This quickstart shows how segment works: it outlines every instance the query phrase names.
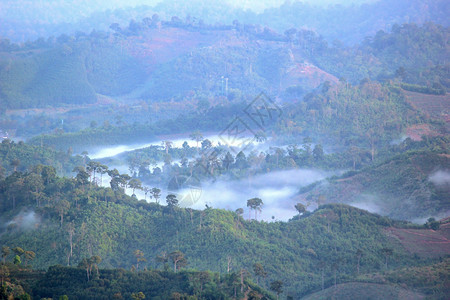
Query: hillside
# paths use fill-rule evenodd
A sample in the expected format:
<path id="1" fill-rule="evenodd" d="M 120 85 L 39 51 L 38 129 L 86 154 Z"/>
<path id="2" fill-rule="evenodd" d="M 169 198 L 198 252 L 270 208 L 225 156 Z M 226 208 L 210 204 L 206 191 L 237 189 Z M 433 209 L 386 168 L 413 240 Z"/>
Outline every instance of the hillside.
<path id="1" fill-rule="evenodd" d="M 350 172 L 345 175 L 308 187 L 299 195 L 300 199 L 318 201 L 325 203 L 344 203 L 359 207 L 397 219 L 422 221 L 432 216 L 446 216 L 450 209 L 448 205 L 449 193 L 449 183 L 444 181 L 436 181 L 433 176 L 439 172 L 448 172 L 447 168 L 450 164 L 449 157 L 445 154 L 418 151 L 398 155 L 373 167 L 369 167 L 357 172 Z"/>
<path id="2" fill-rule="evenodd" d="M 100 268 L 130 268 L 136 264 L 135 250 L 140 249 L 147 260 L 139 265 L 154 269 L 164 267 L 165 263 L 154 259 L 179 250 L 184 254 L 190 267 L 199 270 L 209 270 L 224 273 L 230 268 L 233 272 L 244 268 L 265 288 L 273 280 L 283 280 L 286 292 L 297 297 L 319 287 L 323 270 L 326 286 L 330 285 L 333 277 L 333 266 L 338 266 L 337 279 L 340 283 L 354 277 L 356 268 L 355 254 L 359 248 L 364 253 L 360 263 L 362 274 L 384 269 L 384 257 L 382 249 L 393 249 L 389 269 L 419 264 L 400 245 L 385 234 L 385 228 L 404 225 L 353 207 L 341 205 L 328 205 L 322 207 L 310 215 L 296 218 L 288 222 L 265 222 L 247 221 L 234 212 L 208 208 L 202 211 L 159 205 L 136 200 L 122 194 L 121 188 L 115 190 L 90 187 L 81 170 L 75 179 L 61 179 L 46 176 L 44 188 L 39 188 L 38 194 L 31 193 L 35 188 L 26 180 L 19 193 L 17 186 L 25 174 L 16 173 L 1 183 L 3 199 L 7 199 L 2 206 L 3 224 L 8 224 L 0 237 L 0 243 L 12 248 L 18 246 L 35 252 L 36 256 L 32 263 L 35 268 L 41 269 L 55 264 L 76 265 L 84 258 L 99 255 L 102 260 Z M 269 276 L 256 279 L 253 267 L 255 263 L 260 263 Z"/>
<path id="3" fill-rule="evenodd" d="M 272 97 L 292 101 L 301 100 L 303 96 L 327 82 L 332 85 L 345 78 L 352 83 L 357 83 L 364 79 L 380 80 L 398 80 L 413 84 L 423 85 L 427 89 L 445 94 L 448 84 L 447 80 L 448 68 L 446 61 L 449 55 L 445 41 L 449 35 L 448 28 L 433 24 L 427 24 L 420 27 L 413 24 L 395 25 L 391 33 L 381 32 L 354 47 L 330 45 L 318 34 L 310 30 L 293 28 L 282 34 L 266 27 L 236 23 L 232 25 L 206 25 L 198 21 L 182 20 L 175 16 L 169 21 L 161 21 L 157 15 L 138 22 L 132 20 L 127 27 L 113 23 L 109 32 L 94 31 L 89 35 L 81 32 L 73 36 L 64 35 L 46 40 L 42 39 L 21 45 L 11 44 L 4 39 L 0 45 L 0 99 L 3 109 L 11 109 L 82 104 L 93 104 L 107 96 L 128 102 L 132 100 L 144 100 L 148 102 L 181 101 L 218 98 L 231 101 L 242 100 L 264 91 Z M 51 61 L 51 67 L 43 69 Z"/>
<path id="4" fill-rule="evenodd" d="M 203 26 L 180 23 L 175 19 L 157 27 L 152 23 L 136 22 L 125 28 L 113 23 L 114 33 L 101 33 L 81 34 L 71 37 L 64 35 L 52 40 L 39 40 L 22 46 L 4 43 L 0 49 L 0 100 L 4 108 L 12 109 L 34 107 L 57 106 L 71 104 L 96 103 L 101 95 L 116 97 L 120 96 L 126 99 L 143 99 L 149 101 L 185 100 L 193 97 L 228 97 L 230 100 L 248 95 L 253 95 L 263 90 L 279 94 L 288 87 L 297 86 L 305 92 L 315 88 L 325 81 L 336 82 L 336 78 L 312 65 L 305 66 L 305 55 L 297 50 L 291 51 L 282 35 L 272 32 L 266 34 L 251 28 L 237 31 L 233 26 Z M 42 69 L 52 59 L 52 68 Z M 265 62 L 272 62 L 271 67 Z M 273 75 L 273 67 L 277 70 Z"/>

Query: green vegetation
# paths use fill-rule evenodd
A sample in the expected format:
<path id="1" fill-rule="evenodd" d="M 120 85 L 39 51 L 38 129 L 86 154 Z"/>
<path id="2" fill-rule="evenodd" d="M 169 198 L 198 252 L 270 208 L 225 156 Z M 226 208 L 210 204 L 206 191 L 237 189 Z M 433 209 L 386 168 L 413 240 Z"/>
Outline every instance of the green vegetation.
<path id="1" fill-rule="evenodd" d="M 84 159 L 80 156 L 73 156 L 69 153 L 61 152 L 50 149 L 46 147 L 36 146 L 21 142 L 16 143 L 9 140 L 3 140 L 0 144 L 0 179 L 16 171 L 32 170 L 35 165 L 46 165 L 51 166 L 61 175 L 70 175 L 75 167 L 82 164 Z"/>
<path id="2" fill-rule="evenodd" d="M 401 9 L 387 0 L 365 5 L 365 9 L 392 8 L 382 16 L 372 11 L 369 16 L 359 7 L 330 7 L 319 14 L 313 6 L 295 2 L 257 14 L 240 11 L 241 19 L 230 22 L 227 3 L 216 7 L 225 14 L 209 25 L 200 19 L 176 15 L 190 10 L 163 2 L 154 8 L 174 12 L 171 20 L 163 20 L 155 13 L 150 19 L 147 8 L 111 13 L 118 16 L 107 32 L 93 31 L 17 44 L 0 38 L 0 134 L 30 138 L 29 143 L 2 140 L 0 147 L 0 191 L 1 299 L 44 299 L 299 299 L 351 299 L 357 295 L 368 298 L 416 298 L 445 299 L 450 293 L 448 283 L 449 264 L 448 219 L 438 220 L 448 212 L 448 171 L 449 161 L 448 114 L 449 64 L 448 27 L 425 22 L 420 16 L 430 10 L 438 22 L 446 23 L 437 10 L 445 11 L 443 1 L 414 0 L 412 6 L 401 0 L 399 5 L 410 9 L 411 18 L 423 25 L 407 24 L 395 12 Z M 205 210 L 179 207 L 187 203 L 173 191 L 201 185 L 248 179 L 274 176 L 264 174 L 301 168 L 342 174 L 302 188 L 298 194 L 278 206 L 299 213 L 289 221 L 257 221 L 260 213 L 274 199 L 263 185 L 254 195 L 243 195 L 245 188 L 226 207 L 241 203 L 235 211 L 211 208 L 217 195 L 209 193 Z M 228 127 L 235 116 L 244 116 L 250 137 L 261 143 L 236 153 L 225 145 L 215 145 L 201 135 L 237 129 Z M 335 14 L 345 26 L 359 24 L 365 40 L 349 47 L 337 40 L 331 44 L 307 25 L 327 20 L 326 37 L 342 35 L 346 28 L 333 28 Z M 148 143 L 162 139 L 161 146 L 152 146 L 98 161 L 91 160 L 85 150 L 94 151 L 105 146 Z M 167 136 L 189 135 L 196 148 L 185 142 L 181 148 L 175 148 Z M 278 103 L 275 109 L 253 99 L 262 91 Z M 246 117 L 265 117 L 260 113 L 272 115 L 261 129 Z M 263 17 L 280 33 L 270 28 L 246 23 Z M 211 8 L 193 3 L 191 9 L 202 15 Z M 127 164 L 129 175 L 108 167 Z M 135 19 L 124 25 L 118 21 L 131 13 Z M 243 218 L 244 206 L 249 211 L 249 220 Z M 139 190 L 146 196 L 138 200 Z M 280 183 L 280 195 L 286 192 Z"/>
<path id="3" fill-rule="evenodd" d="M 361 274 L 386 269 L 384 249 L 392 249 L 388 269 L 421 264 L 389 239 L 383 232 L 383 228 L 402 224 L 361 210 L 342 205 L 331 205 L 323 206 L 312 214 L 299 216 L 287 223 L 281 222 L 270 223 L 245 220 L 234 212 L 208 208 L 203 211 L 179 208 L 175 204 L 166 207 L 125 196 L 119 189 L 99 188 L 89 182 L 89 174 L 81 170 L 75 179 L 48 177 L 36 171 L 26 174 L 16 172 L 1 183 L 2 197 L 6 200 L 1 209 L 13 221 L 0 238 L 1 243 L 10 247 L 20 245 L 37 253 L 32 265 L 36 268 L 44 268 L 55 264 L 76 265 L 92 255 L 101 257 L 100 267 L 133 269 L 150 268 L 178 268 L 170 253 L 181 251 L 189 266 L 199 270 L 209 270 L 225 273 L 228 266 L 233 272 L 245 268 L 253 276 L 261 276 L 252 273 L 254 263 L 261 263 L 268 277 L 258 278 L 262 286 L 269 287 L 269 283 L 278 280 L 283 281 L 283 290 L 292 295 L 303 295 L 320 287 L 323 272 L 326 286 L 354 278 L 356 270 L 355 254 L 359 248 L 363 253 L 360 263 Z M 34 211 L 35 215 L 31 224 L 23 222 L 21 218 L 14 217 L 20 210 Z M 45 184 L 37 190 L 39 195 L 32 193 L 37 189 L 26 184 L 30 175 L 41 179 Z M 136 260 L 135 249 L 142 251 L 141 257 L 148 261 Z M 15 189 L 21 181 L 25 182 L 19 190 Z M 6 255 L 6 260 L 10 260 L 10 255 Z"/>
<path id="4" fill-rule="evenodd" d="M 321 183 L 317 183 L 301 190 L 301 197 L 309 201 L 321 203 L 345 203 L 361 207 L 366 207 L 395 219 L 410 220 L 424 219 L 444 211 L 448 205 L 446 200 L 450 195 L 446 185 L 433 182 L 431 178 L 437 171 L 442 170 L 450 164 L 448 155 L 438 151 L 434 152 L 428 151 L 410 151 L 395 156 L 392 158 L 356 172 L 349 172 L 340 177 L 332 178 Z"/>

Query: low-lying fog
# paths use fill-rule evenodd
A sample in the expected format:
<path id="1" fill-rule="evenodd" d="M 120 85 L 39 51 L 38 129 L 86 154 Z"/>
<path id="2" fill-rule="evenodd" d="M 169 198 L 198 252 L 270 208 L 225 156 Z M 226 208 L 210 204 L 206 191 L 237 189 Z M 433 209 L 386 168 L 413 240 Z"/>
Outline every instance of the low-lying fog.
<path id="1" fill-rule="evenodd" d="M 191 186 L 179 191 L 169 191 L 166 189 L 162 189 L 161 203 L 165 204 L 164 198 L 168 193 L 172 193 L 176 194 L 181 206 L 197 209 L 203 209 L 207 206 L 214 208 L 220 208 L 234 211 L 239 208 L 244 208 L 244 217 L 248 220 L 249 212 L 247 205 L 247 200 L 256 197 L 263 200 L 262 213 L 258 212 L 258 220 L 262 219 L 267 221 L 276 220 L 288 220 L 298 213 L 293 206 L 297 203 L 294 196 L 298 193 L 299 188 L 332 175 L 332 173 L 318 170 L 300 169 L 295 170 L 279 171 L 256 176 L 241 180 L 232 180 L 228 181 L 222 180 L 205 182 L 200 185 Z M 144 195 L 142 191 L 136 191 L 136 194 L 139 199 L 144 199 Z M 251 218 L 255 218 L 255 212 L 251 211 Z M 129 188 L 126 193 L 132 193 Z"/>
<path id="2" fill-rule="evenodd" d="M 223 180 L 204 182 L 199 186 L 193 186 L 180 191 L 168 191 L 166 187 L 159 187 L 162 192 L 160 202 L 165 205 L 165 198 L 168 193 L 176 193 L 182 207 L 191 207 L 195 209 L 203 209 L 208 205 L 209 207 L 233 210 L 244 208 L 244 217 L 248 219 L 249 211 L 246 205 L 247 200 L 254 197 L 261 198 L 263 202 L 262 213 L 258 212 L 257 220 L 288 220 L 297 214 L 294 207 L 296 203 L 295 196 L 300 188 L 307 185 L 332 175 L 332 173 L 318 170 L 300 169 L 293 170 L 272 172 L 267 174 L 254 176 L 240 181 L 232 180 Z M 180 148 L 186 140 L 192 148 L 198 144 L 187 136 L 179 136 L 161 137 L 156 141 L 132 145 L 120 145 L 107 147 L 94 151 L 88 156 L 92 159 L 100 159 L 117 156 L 122 153 L 152 146 L 161 146 L 162 140 L 171 140 L 173 148 Z M 211 141 L 213 146 L 229 144 L 227 145 L 234 147 L 235 153 L 241 149 L 237 146 L 246 141 L 244 139 L 235 139 L 231 145 L 217 134 L 205 134 L 205 138 Z M 260 143 L 253 141 L 248 149 L 267 150 L 271 145 L 270 141 Z M 129 173 L 126 162 L 119 164 L 109 165 L 110 169 L 117 168 L 120 173 Z M 139 199 L 145 199 L 144 191 L 134 191 Z M 109 186 L 109 177 L 104 175 L 102 186 Z M 126 193 L 132 195 L 132 190 L 127 188 Z M 251 211 L 251 218 L 255 218 L 255 212 Z M 149 199 L 147 194 L 147 201 L 154 201 Z"/>
<path id="3" fill-rule="evenodd" d="M 182 148 L 183 143 L 186 141 L 190 147 L 196 147 L 197 143 L 190 138 L 189 135 L 183 136 L 178 135 L 176 136 L 161 137 L 157 140 L 146 143 L 142 143 L 129 145 L 118 145 L 103 147 L 99 149 L 92 149 L 89 151 L 89 157 L 92 159 L 99 159 L 116 156 L 122 153 L 136 150 L 146 148 L 152 146 L 161 146 L 163 140 L 167 140 L 172 141 L 172 148 Z M 211 134 L 209 135 L 205 135 L 204 138 L 210 140 L 213 146 L 222 145 L 227 145 L 233 147 L 234 149 L 238 149 L 238 146 L 246 143 L 246 138 L 237 138 L 232 140 L 222 137 L 218 134 Z M 250 145 L 256 146 L 262 144 L 258 142 L 253 139 Z"/>

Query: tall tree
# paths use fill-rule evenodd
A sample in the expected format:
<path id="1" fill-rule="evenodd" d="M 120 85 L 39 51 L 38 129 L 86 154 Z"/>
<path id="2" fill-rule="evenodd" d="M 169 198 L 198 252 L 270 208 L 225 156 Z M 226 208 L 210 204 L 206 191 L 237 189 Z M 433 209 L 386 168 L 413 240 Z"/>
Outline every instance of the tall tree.
<path id="1" fill-rule="evenodd" d="M 143 251 L 142 251 L 138 249 L 134 251 L 134 255 L 136 259 L 136 270 L 140 269 L 139 268 L 139 264 L 140 262 L 144 262 L 147 260 L 144 258 L 144 254 Z"/>
<path id="2" fill-rule="evenodd" d="M 133 300 L 141 300 L 146 298 L 145 294 L 143 292 L 139 292 L 137 293 L 132 293 L 132 295 L 131 296 Z"/>
<path id="3" fill-rule="evenodd" d="M 169 254 L 169 257 L 172 261 L 174 265 L 174 272 L 176 273 L 178 269 L 187 265 L 187 261 L 183 253 L 182 252 L 177 250 Z"/>
<path id="4" fill-rule="evenodd" d="M 29 250 L 24 252 L 25 261 L 25 265 L 27 266 L 29 261 L 33 260 L 34 259 L 36 255 L 35 252 L 31 251 L 30 252 Z"/>
<path id="5" fill-rule="evenodd" d="M 360 271 L 360 262 L 363 252 L 361 249 L 357 249 L 356 253 L 357 265 L 357 274 L 359 277 Z"/>
<path id="6" fill-rule="evenodd" d="M 203 140 L 203 136 L 200 131 L 196 131 L 190 134 L 191 141 L 192 140 L 196 142 L 197 153 L 199 148 L 198 146 L 199 142 L 200 142 Z"/>
<path id="7" fill-rule="evenodd" d="M 278 300 L 281 293 L 283 293 L 283 282 L 279 280 L 277 280 L 270 283 L 270 289 L 276 293 L 277 297 Z"/>
<path id="8" fill-rule="evenodd" d="M 178 200 L 176 196 L 177 195 L 172 194 L 168 194 L 166 197 L 166 201 L 168 206 L 172 208 L 178 205 Z"/>
<path id="9" fill-rule="evenodd" d="M 142 183 L 139 179 L 135 178 L 134 178 L 130 180 L 128 184 L 129 186 L 132 190 L 132 194 L 135 195 L 135 191 L 136 189 L 140 190 L 144 189 L 142 187 Z"/>
<path id="10" fill-rule="evenodd" d="M 385 268 L 388 269 L 388 259 L 393 253 L 393 249 L 389 248 L 382 248 L 381 251 L 385 257 Z"/>
<path id="11" fill-rule="evenodd" d="M 152 198 L 154 198 L 156 203 L 159 204 L 159 199 L 161 196 L 161 190 L 155 187 L 153 188 L 152 188 L 150 193 L 151 193 Z"/>
<path id="12" fill-rule="evenodd" d="M 257 279 L 257 284 L 259 284 L 259 279 L 260 277 L 265 278 L 267 276 L 267 272 L 264 269 L 264 268 L 261 263 L 256 263 L 253 265 L 253 269 Z"/>
<path id="13" fill-rule="evenodd" d="M 3 263 L 4 264 L 6 263 L 6 259 L 8 255 L 9 256 L 11 250 L 10 247 L 6 246 L 2 246 L 1 255 L 2 255 Z"/>
<path id="14" fill-rule="evenodd" d="M 0 272 L 1 282 L 2 288 L 4 285 L 4 280 L 8 277 L 10 273 L 8 267 L 6 265 L 2 265 L 0 268 Z M 7 298 L 2 298 L 5 299 Z"/>
<path id="15" fill-rule="evenodd" d="M 161 254 L 156 256 L 156 261 L 162 264 L 164 270 L 164 268 L 165 268 L 168 261 L 169 261 L 169 257 L 165 251 L 164 250 Z"/>
<path id="16" fill-rule="evenodd" d="M 298 203 L 295 205 L 295 209 L 298 211 L 299 215 L 301 215 L 305 213 L 306 212 L 306 208 L 302 203 Z"/>
<path id="17" fill-rule="evenodd" d="M 166 154 L 167 156 L 168 154 L 168 152 L 171 147 L 172 149 L 173 143 L 174 142 L 167 140 L 163 141 L 162 142 L 162 146 L 164 147 Z"/>
<path id="18" fill-rule="evenodd" d="M 70 207 L 70 203 L 66 200 L 65 201 L 64 199 L 57 202 L 55 207 L 60 217 L 60 228 L 64 227 L 63 226 L 64 215 L 69 211 Z"/>
<path id="19" fill-rule="evenodd" d="M 248 200 L 247 201 L 247 207 L 249 207 L 251 209 L 255 210 L 255 220 L 257 220 L 257 212 L 262 210 L 261 209 L 263 204 L 263 201 L 259 198 L 252 198 Z M 250 214 L 249 217 L 250 219 Z"/>

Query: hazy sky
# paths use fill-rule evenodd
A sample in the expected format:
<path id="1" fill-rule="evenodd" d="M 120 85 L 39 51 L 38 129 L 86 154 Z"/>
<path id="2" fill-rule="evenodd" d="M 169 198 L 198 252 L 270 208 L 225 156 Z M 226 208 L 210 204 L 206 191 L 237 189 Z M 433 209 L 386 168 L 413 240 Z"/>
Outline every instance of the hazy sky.
<path id="1" fill-rule="evenodd" d="M 34 20 L 42 16 L 44 22 L 58 23 L 59 21 L 72 22 L 83 17 L 87 17 L 91 14 L 98 11 L 112 10 L 120 8 L 131 7 L 142 5 L 154 6 L 161 2 L 172 3 L 168 6 L 175 7 L 178 5 L 183 6 L 194 3 L 199 4 L 204 3 L 211 7 L 211 3 L 216 3 L 221 4 L 226 3 L 234 7 L 239 8 L 250 9 L 256 12 L 261 12 L 266 8 L 273 7 L 277 7 L 285 3 L 285 0 L 186 0 L 178 0 L 174 1 L 168 0 L 0 0 L 0 18 L 4 20 L 11 20 L 24 21 L 25 19 Z M 303 0 L 299 2 L 304 2 L 316 5 L 343 4 L 345 5 L 367 3 L 368 2 L 375 2 L 378 0 Z M 52 12 L 62 12 L 56 15 L 55 14 L 52 22 Z M 65 14 L 65 18 L 61 19 L 62 14 Z M 294 3 L 295 0 L 288 0 Z"/>
<path id="2" fill-rule="evenodd" d="M 282 5 L 286 0 L 226 0 L 219 2 L 224 2 L 229 4 L 235 7 L 238 7 L 260 11 L 268 7 L 276 7 Z M 115 0 L 111 1 L 99 1 L 104 3 L 105 7 L 111 8 L 116 7 L 120 7 L 140 5 L 145 4 L 150 5 L 163 1 L 159 0 Z M 370 2 L 375 2 L 378 0 L 302 0 L 298 2 L 303 2 L 318 5 L 341 4 L 345 5 L 358 4 Z M 218 0 L 213 0 L 213 2 L 216 1 Z"/>

